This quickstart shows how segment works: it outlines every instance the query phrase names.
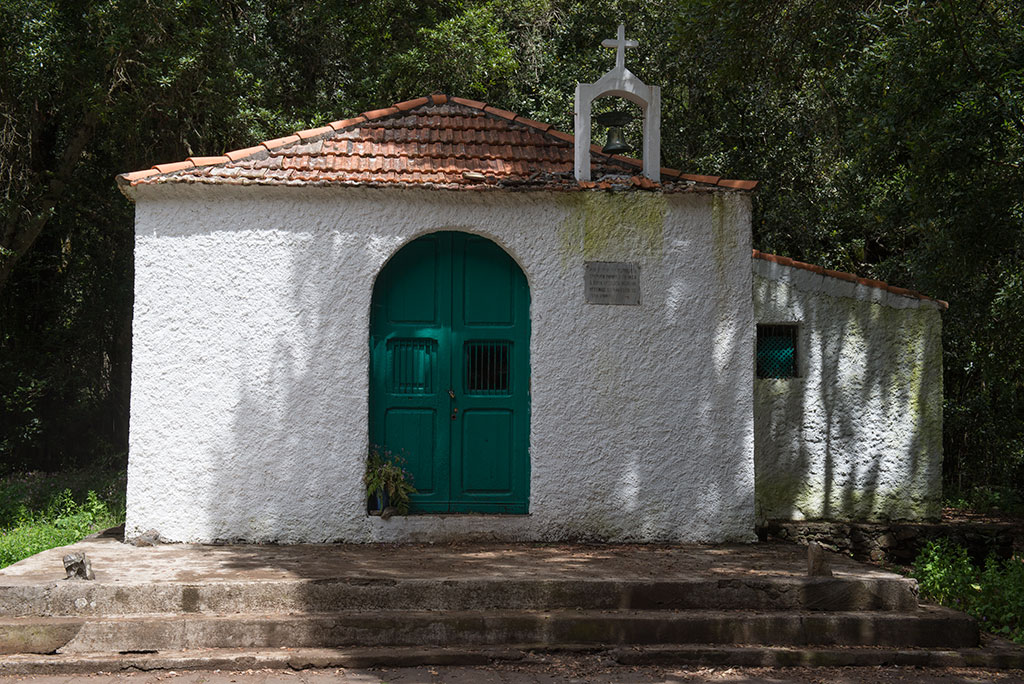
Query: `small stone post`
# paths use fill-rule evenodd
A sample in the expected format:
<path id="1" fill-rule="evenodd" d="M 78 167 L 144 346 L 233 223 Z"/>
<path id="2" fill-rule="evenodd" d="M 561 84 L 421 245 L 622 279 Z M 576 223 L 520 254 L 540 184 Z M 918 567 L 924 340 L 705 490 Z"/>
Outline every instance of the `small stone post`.
<path id="1" fill-rule="evenodd" d="M 815 542 L 811 542 L 808 546 L 808 575 L 813 577 L 818 576 L 822 576 L 831 577 L 833 574 L 831 569 L 830 562 L 825 551 L 821 545 Z"/>
<path id="2" fill-rule="evenodd" d="M 95 576 L 91 566 L 91 562 L 87 557 L 85 553 L 73 553 L 63 556 L 63 562 L 66 573 L 66 579 L 77 579 L 94 580 Z"/>

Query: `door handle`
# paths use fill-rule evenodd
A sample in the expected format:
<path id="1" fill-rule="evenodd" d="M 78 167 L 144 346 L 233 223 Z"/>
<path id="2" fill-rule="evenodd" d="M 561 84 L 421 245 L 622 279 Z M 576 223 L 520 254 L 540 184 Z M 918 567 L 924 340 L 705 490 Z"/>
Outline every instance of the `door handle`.
<path id="1" fill-rule="evenodd" d="M 451 399 L 454 400 L 456 397 L 454 392 L 453 389 L 449 388 L 448 393 Z"/>

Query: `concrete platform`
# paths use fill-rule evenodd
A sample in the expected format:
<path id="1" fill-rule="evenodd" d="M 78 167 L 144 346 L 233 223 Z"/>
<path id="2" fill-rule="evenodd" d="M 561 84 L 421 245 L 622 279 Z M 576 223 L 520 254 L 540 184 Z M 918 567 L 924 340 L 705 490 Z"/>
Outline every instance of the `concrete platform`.
<path id="1" fill-rule="evenodd" d="M 1013 656 L 990 657 L 978 645 L 978 626 L 956 611 L 918 605 L 916 581 L 833 554 L 834 578 L 807 578 L 805 548 L 786 544 L 695 546 L 470 544 L 464 545 L 128 546 L 107 535 L 41 553 L 0 571 L 0 654 L 0 674 L 89 671 L 144 667 L 197 668 L 238 659 L 268 667 L 297 667 L 295 659 L 282 657 L 281 650 L 316 663 L 417 661 L 475 664 L 487 659 L 515 659 L 523 654 L 574 649 L 605 652 L 613 659 L 640 657 L 673 662 L 849 664 L 875 663 L 993 663 L 994 668 L 1024 661 Z M 64 580 L 62 556 L 71 551 L 87 553 L 97 577 L 94 581 Z"/>
<path id="2" fill-rule="evenodd" d="M 795 545 L 769 544 L 712 547 L 692 546 L 444 545 L 364 545 L 210 546 L 179 544 L 134 548 L 109 535 L 38 554 L 0 571 L 0 617 L 37 616 L 104 616 L 163 613 L 322 613 L 343 610 L 551 610 L 567 609 L 818 610 L 916 610 L 916 581 L 833 555 L 834 578 L 807 578 L 805 551 Z M 96 574 L 95 581 L 64 581 L 62 555 L 71 551 L 87 553 Z"/>
<path id="3" fill-rule="evenodd" d="M 0 570 L 0 586 L 33 586 L 64 579 L 62 556 L 70 552 L 85 552 L 92 561 L 97 583 L 210 583 L 232 581 L 319 580 L 355 577 L 383 580 L 488 578 L 513 579 L 690 579 L 696 577 L 718 580 L 761 578 L 806 578 L 806 549 L 792 544 L 770 543 L 713 546 L 685 545 L 450 544 L 213 545 L 167 544 L 141 548 L 121 543 L 115 532 L 108 532 L 67 547 L 53 548 Z M 843 578 L 915 581 L 836 554 L 830 554 L 835 577 Z"/>

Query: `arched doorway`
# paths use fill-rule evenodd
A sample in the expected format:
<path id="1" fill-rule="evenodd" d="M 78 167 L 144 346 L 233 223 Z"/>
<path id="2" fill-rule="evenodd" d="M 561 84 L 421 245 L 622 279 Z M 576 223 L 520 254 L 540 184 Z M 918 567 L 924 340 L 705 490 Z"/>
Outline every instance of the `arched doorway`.
<path id="1" fill-rule="evenodd" d="M 479 236 L 457 232 L 437 232 L 419 238 L 399 250 L 380 272 L 373 292 L 370 331 L 370 442 L 404 458 L 418 492 L 412 499 L 411 512 L 459 512 L 524 513 L 528 512 L 529 462 L 529 289 L 523 271 L 497 244 Z"/>

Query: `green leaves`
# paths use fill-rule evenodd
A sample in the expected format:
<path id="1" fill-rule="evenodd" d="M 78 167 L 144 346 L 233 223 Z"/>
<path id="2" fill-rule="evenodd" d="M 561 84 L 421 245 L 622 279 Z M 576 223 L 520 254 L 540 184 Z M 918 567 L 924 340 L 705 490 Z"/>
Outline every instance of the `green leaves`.
<path id="1" fill-rule="evenodd" d="M 913 575 L 918 579 L 921 596 L 954 607 L 965 608 L 965 602 L 973 593 L 975 572 L 965 549 L 946 538 L 940 538 L 928 542 L 916 558 L 913 567 Z"/>
<path id="2" fill-rule="evenodd" d="M 519 66 L 513 46 L 513 36 L 504 30 L 501 7 L 504 3 L 495 2 L 468 8 L 461 13 L 434 26 L 420 28 L 414 48 L 394 56 L 393 65 L 395 76 L 400 79 L 404 91 L 417 92 L 437 91 L 461 95 L 466 97 L 492 100 L 506 90 L 508 82 Z"/>
<path id="3" fill-rule="evenodd" d="M 75 542 L 92 533 L 124 522 L 124 471 L 119 468 L 114 470 L 96 469 L 90 472 L 69 472 L 53 477 L 35 473 L 10 476 L 0 479 L 0 568 L 46 549 Z"/>
<path id="4" fill-rule="evenodd" d="M 372 445 L 369 451 L 364 479 L 367 497 L 371 500 L 376 500 L 382 507 L 394 507 L 401 516 L 409 512 L 410 495 L 416 492 L 409 474 L 403 466 L 405 462 L 401 457 Z"/>
<path id="5" fill-rule="evenodd" d="M 991 555 L 980 570 L 970 562 L 965 548 L 945 538 L 928 541 L 915 560 L 912 573 L 918 580 L 922 596 L 948 606 L 966 611 L 980 621 L 982 629 L 1024 643 L 1024 559 L 1017 557 L 1001 560 Z"/>

